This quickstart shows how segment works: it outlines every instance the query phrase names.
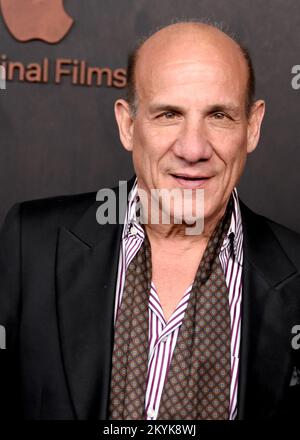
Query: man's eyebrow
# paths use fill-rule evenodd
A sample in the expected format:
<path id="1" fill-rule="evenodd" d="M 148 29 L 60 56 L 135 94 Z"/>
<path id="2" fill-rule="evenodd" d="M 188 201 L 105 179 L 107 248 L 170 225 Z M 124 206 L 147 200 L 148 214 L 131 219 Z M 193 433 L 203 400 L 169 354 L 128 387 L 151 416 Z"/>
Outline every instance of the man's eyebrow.
<path id="1" fill-rule="evenodd" d="M 208 105 L 204 112 L 208 114 L 210 113 L 221 112 L 221 111 L 230 113 L 236 115 L 240 114 L 241 110 L 239 106 L 233 103 L 225 103 L 223 104 L 220 103 L 216 104 Z M 152 113 L 166 112 L 171 111 L 169 112 L 181 113 L 187 110 L 182 107 L 177 105 L 176 105 L 161 103 L 154 103 L 156 104 L 151 104 L 149 107 L 149 112 Z"/>
<path id="2" fill-rule="evenodd" d="M 149 109 L 150 113 L 164 112 L 168 112 L 168 111 L 172 112 L 179 113 L 183 112 L 183 108 L 179 106 L 175 105 L 160 103 L 156 103 L 158 104 L 153 104 L 149 106 Z"/>
<path id="3" fill-rule="evenodd" d="M 232 103 L 227 103 L 229 104 L 216 104 L 208 106 L 206 110 L 207 113 L 226 112 L 233 114 L 240 114 L 240 106 L 237 105 Z"/>

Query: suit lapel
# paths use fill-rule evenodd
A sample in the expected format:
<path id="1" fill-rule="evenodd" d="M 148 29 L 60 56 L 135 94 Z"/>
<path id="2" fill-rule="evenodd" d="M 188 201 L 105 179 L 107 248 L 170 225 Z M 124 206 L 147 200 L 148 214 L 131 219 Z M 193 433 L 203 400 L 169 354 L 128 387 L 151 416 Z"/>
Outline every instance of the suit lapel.
<path id="1" fill-rule="evenodd" d="M 63 360 L 67 382 L 76 417 L 80 419 L 105 419 L 107 415 L 107 408 L 109 393 L 112 349 L 113 343 L 113 322 L 114 306 L 119 254 L 123 224 L 105 225 L 100 226 L 96 221 L 96 210 L 100 203 L 95 203 L 86 212 L 74 229 L 61 228 L 58 241 L 56 268 L 57 307 Z"/>
<path id="2" fill-rule="evenodd" d="M 289 284 L 289 280 L 298 271 L 283 251 L 274 234 L 265 220 L 248 209 L 244 204 L 240 201 L 243 225 L 244 249 L 243 290 L 239 388 L 238 403 L 238 419 L 258 418 L 263 419 L 271 418 L 275 415 L 288 383 L 291 368 L 290 345 L 290 331 L 292 327 L 292 316 L 290 309 L 293 298 L 292 280 Z"/>

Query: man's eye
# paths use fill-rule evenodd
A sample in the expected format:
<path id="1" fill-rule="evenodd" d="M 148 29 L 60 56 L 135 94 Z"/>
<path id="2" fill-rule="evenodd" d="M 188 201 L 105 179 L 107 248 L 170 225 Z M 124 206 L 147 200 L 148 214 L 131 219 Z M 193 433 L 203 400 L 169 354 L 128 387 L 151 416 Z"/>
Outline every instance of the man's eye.
<path id="1" fill-rule="evenodd" d="M 213 114 L 213 117 L 216 119 L 220 120 L 225 118 L 228 117 L 225 113 L 221 112 L 217 112 Z"/>
<path id="2" fill-rule="evenodd" d="M 158 114 L 158 118 L 171 119 L 175 118 L 177 116 L 175 112 L 167 111 L 169 112 L 164 112 L 159 115 Z"/>

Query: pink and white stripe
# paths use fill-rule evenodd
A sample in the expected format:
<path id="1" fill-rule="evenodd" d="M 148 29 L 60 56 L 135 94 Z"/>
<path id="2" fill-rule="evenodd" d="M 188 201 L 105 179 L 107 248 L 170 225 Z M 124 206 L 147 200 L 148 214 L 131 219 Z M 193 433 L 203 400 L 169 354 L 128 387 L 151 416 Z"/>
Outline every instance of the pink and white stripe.
<path id="1" fill-rule="evenodd" d="M 149 297 L 149 353 L 147 383 L 145 401 L 146 418 L 154 421 L 157 417 L 161 396 L 176 343 L 178 334 L 190 296 L 192 285 L 187 289 L 168 322 L 165 321 L 159 297 L 152 282 Z M 241 216 L 238 199 L 237 190 L 233 189 L 234 207 L 230 227 L 221 249 L 219 257 L 224 273 L 229 292 L 229 302 L 231 321 L 231 376 L 230 399 L 230 420 L 235 419 L 237 412 L 237 404 L 241 316 L 242 282 L 243 252 L 243 240 Z M 137 196 L 137 181 L 130 193 L 128 206 L 125 219 L 120 250 L 115 305 L 115 321 L 121 303 L 126 271 L 132 259 L 138 251 L 144 239 L 144 230 L 136 220 Z"/>

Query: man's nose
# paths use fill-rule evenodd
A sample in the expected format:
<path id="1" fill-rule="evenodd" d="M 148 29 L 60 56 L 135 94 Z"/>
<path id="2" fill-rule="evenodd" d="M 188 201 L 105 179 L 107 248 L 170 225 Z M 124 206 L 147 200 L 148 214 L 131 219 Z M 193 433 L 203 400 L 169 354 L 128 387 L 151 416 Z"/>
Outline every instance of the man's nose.
<path id="1" fill-rule="evenodd" d="M 178 137 L 174 145 L 173 150 L 176 155 L 187 162 L 194 163 L 200 161 L 209 160 L 213 153 L 213 149 L 208 137 L 208 134 L 204 125 L 204 121 L 194 120 L 192 121 L 185 121 L 180 132 Z"/>

